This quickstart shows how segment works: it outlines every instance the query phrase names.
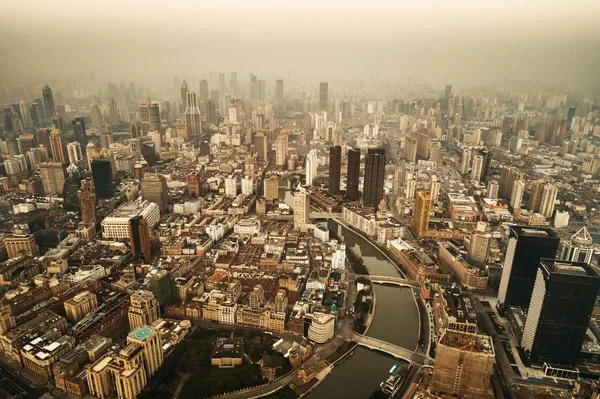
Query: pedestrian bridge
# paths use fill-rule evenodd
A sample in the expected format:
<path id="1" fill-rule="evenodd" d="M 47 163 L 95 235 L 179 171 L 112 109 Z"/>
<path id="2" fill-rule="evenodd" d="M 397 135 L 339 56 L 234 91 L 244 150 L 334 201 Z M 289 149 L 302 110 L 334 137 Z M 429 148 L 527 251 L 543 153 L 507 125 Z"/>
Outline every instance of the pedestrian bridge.
<path id="1" fill-rule="evenodd" d="M 378 339 L 355 333 L 353 335 L 353 340 L 359 345 L 374 350 L 381 351 L 419 367 L 426 365 L 433 365 L 434 360 L 427 355 L 412 351 L 394 344 L 389 343 Z"/>
<path id="2" fill-rule="evenodd" d="M 374 283 L 385 283 L 411 287 L 419 287 L 419 283 L 414 280 L 405 279 L 401 277 L 388 276 L 378 275 L 356 275 L 356 277 L 363 277 L 368 279 Z"/>

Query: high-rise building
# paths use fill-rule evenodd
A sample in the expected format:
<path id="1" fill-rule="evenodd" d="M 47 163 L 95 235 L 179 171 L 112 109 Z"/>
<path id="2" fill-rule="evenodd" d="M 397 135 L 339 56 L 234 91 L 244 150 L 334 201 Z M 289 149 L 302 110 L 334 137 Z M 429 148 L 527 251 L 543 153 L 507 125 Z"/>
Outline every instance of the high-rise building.
<path id="1" fill-rule="evenodd" d="M 187 98 L 188 92 L 189 92 L 187 83 L 185 79 L 184 79 L 180 90 L 181 96 L 181 100 L 182 104 L 181 109 L 185 111 L 188 105 L 188 102 Z"/>
<path id="2" fill-rule="evenodd" d="M 191 92 L 187 94 L 187 107 L 185 110 L 185 115 L 186 125 L 189 134 L 192 139 L 200 139 L 202 135 L 202 130 L 200 110 L 199 111 L 196 93 Z"/>
<path id="3" fill-rule="evenodd" d="M 80 170 L 75 163 L 71 163 L 66 169 L 67 175 L 63 188 L 63 209 L 67 211 L 77 211 L 80 209 L 79 202 L 77 194 L 80 188 L 82 179 Z M 79 143 L 73 143 L 77 145 Z"/>
<path id="4" fill-rule="evenodd" d="M 478 266 L 483 266 L 486 262 L 492 237 L 491 233 L 487 232 L 487 223 L 483 222 L 478 222 L 477 227 L 472 233 L 469 241 L 468 252 L 468 258 L 471 263 Z"/>
<path id="5" fill-rule="evenodd" d="M 590 265 L 594 254 L 593 243 L 593 239 L 585 226 L 584 226 L 574 234 L 562 246 L 561 255 L 561 259 L 568 261 L 581 262 Z"/>
<path id="6" fill-rule="evenodd" d="M 142 260 L 147 263 L 151 261 L 151 246 L 147 220 L 138 215 L 133 217 L 129 221 L 129 240 L 132 256 L 137 260 Z"/>
<path id="7" fill-rule="evenodd" d="M 96 196 L 100 199 L 109 199 L 113 197 L 114 193 L 113 175 L 111 163 L 109 160 L 103 159 L 93 159 L 91 162 L 91 169 Z"/>
<path id="8" fill-rule="evenodd" d="M 521 180 L 519 180 L 514 183 L 512 192 L 510 198 L 510 206 L 514 209 L 520 209 L 522 204 L 523 196 L 525 188 L 525 181 Z"/>
<path id="9" fill-rule="evenodd" d="M 319 110 L 322 111 L 327 111 L 328 109 L 328 82 L 320 82 L 319 87 Z"/>
<path id="10" fill-rule="evenodd" d="M 487 182 L 487 178 L 489 173 L 491 169 L 492 157 L 492 153 L 490 150 L 486 149 L 481 149 L 480 154 L 483 158 L 483 164 L 481 173 L 480 180 L 485 181 Z"/>
<path id="11" fill-rule="evenodd" d="M 96 129 L 100 128 L 104 122 L 104 118 L 103 117 L 102 112 L 98 106 L 98 105 L 94 104 L 91 109 L 90 115 L 91 119 L 92 127 Z"/>
<path id="12" fill-rule="evenodd" d="M 199 94 L 198 92 L 199 101 L 202 102 L 206 103 L 209 99 L 209 87 L 208 82 L 206 79 L 202 79 L 199 84 Z"/>
<path id="13" fill-rule="evenodd" d="M 87 137 L 86 132 L 85 121 L 83 117 L 77 117 L 73 119 L 72 124 L 74 135 L 75 141 L 79 143 L 81 149 L 85 149 L 87 145 Z"/>
<path id="14" fill-rule="evenodd" d="M 275 94 L 275 104 L 278 110 L 282 110 L 284 106 L 284 91 L 283 80 L 281 79 L 277 79 L 276 81 Z"/>
<path id="15" fill-rule="evenodd" d="M 49 119 L 56 114 L 56 109 L 54 101 L 53 94 L 51 88 L 47 85 L 45 85 L 42 90 L 42 92 L 44 107 L 45 114 L 47 119 Z"/>
<path id="16" fill-rule="evenodd" d="M 304 187 L 298 186 L 294 194 L 294 229 L 301 230 L 305 230 L 310 218 L 310 195 Z"/>
<path id="17" fill-rule="evenodd" d="M 312 186 L 313 182 L 317 175 L 318 167 L 318 156 L 316 150 L 312 148 L 306 156 L 305 162 L 306 170 L 306 186 Z"/>
<path id="18" fill-rule="evenodd" d="M 225 196 L 229 197 L 233 197 L 237 196 L 237 178 L 232 175 L 226 178 L 225 179 Z"/>
<path id="19" fill-rule="evenodd" d="M 416 137 L 412 136 L 411 136 L 406 137 L 406 138 L 404 150 L 404 158 L 409 162 L 416 162 L 417 156 L 417 141 L 418 141 Z"/>
<path id="20" fill-rule="evenodd" d="M 144 177 L 141 182 L 141 195 L 143 199 L 158 204 L 161 212 L 165 212 L 168 208 L 168 190 L 166 180 L 164 176 L 158 173 L 145 173 Z"/>
<path id="21" fill-rule="evenodd" d="M 580 356 L 582 346 L 589 324 L 600 286 L 600 276 L 588 265 L 584 263 L 566 261 L 551 259 L 540 259 L 537 270 L 527 317 L 522 335 L 521 344 L 525 357 L 529 363 L 541 365 L 545 363 L 555 365 L 575 366 Z"/>
<path id="22" fill-rule="evenodd" d="M 428 229 L 429 220 L 431 207 L 431 193 L 424 191 L 417 191 L 415 197 L 414 212 L 412 220 L 412 229 L 414 234 L 418 237 L 424 236 Z"/>
<path id="23" fill-rule="evenodd" d="M 463 174 L 467 174 L 469 170 L 471 165 L 471 157 L 472 153 L 471 150 L 467 149 L 463 149 L 463 151 L 461 161 L 461 173 Z"/>
<path id="24" fill-rule="evenodd" d="M 431 198 L 432 202 L 437 202 L 439 198 L 440 183 L 439 180 L 436 175 L 432 175 L 431 178 L 431 184 L 430 188 Z"/>
<path id="25" fill-rule="evenodd" d="M 510 199 L 512 194 L 514 184 L 516 181 L 523 180 L 525 176 L 523 172 L 519 172 L 516 168 L 512 167 L 503 167 L 501 171 L 501 175 L 499 183 L 499 196 L 505 199 Z"/>
<path id="26" fill-rule="evenodd" d="M 346 194 L 346 198 L 350 201 L 357 201 L 360 199 L 359 192 L 360 166 L 360 150 L 352 148 L 347 151 L 348 164 L 347 167 Z"/>
<path id="27" fill-rule="evenodd" d="M 475 155 L 473 158 L 473 162 L 471 172 L 471 179 L 475 181 L 480 181 L 482 176 L 483 167 L 484 159 L 483 157 L 479 155 Z"/>
<path id="28" fill-rule="evenodd" d="M 52 157 L 53 161 L 65 164 L 69 163 L 69 157 L 67 147 L 67 143 L 64 133 L 59 129 L 52 129 L 50 136 L 50 145 Z"/>
<path id="29" fill-rule="evenodd" d="M 130 304 L 128 312 L 128 315 L 130 330 L 133 330 L 139 327 L 152 324 L 156 319 L 160 318 L 160 309 L 159 302 L 151 291 L 143 290 L 138 290 L 133 293 L 130 298 Z"/>
<path id="30" fill-rule="evenodd" d="M 98 304 L 96 295 L 89 291 L 85 291 L 76 295 L 72 298 L 64 302 L 64 306 L 67 319 L 74 323 L 75 323 L 84 318 L 88 314 L 98 308 Z"/>
<path id="31" fill-rule="evenodd" d="M 277 199 L 279 196 L 279 180 L 278 176 L 274 175 L 273 175 L 267 179 L 264 180 L 264 195 L 266 198 Z"/>
<path id="32" fill-rule="evenodd" d="M 511 227 L 498 295 L 498 301 L 499 309 L 503 312 L 511 306 L 518 306 L 524 309 L 528 309 L 539 263 L 541 258 L 555 259 L 560 240 L 553 230 L 548 228 L 536 228 L 516 225 Z"/>
<path id="33" fill-rule="evenodd" d="M 109 102 L 109 123 L 115 126 L 119 125 L 120 119 L 118 107 L 115 100 L 112 97 Z"/>
<path id="34" fill-rule="evenodd" d="M 530 194 L 527 206 L 530 211 L 535 212 L 539 211 L 540 207 L 543 189 L 547 182 L 543 180 L 537 180 L 531 184 Z"/>
<path id="35" fill-rule="evenodd" d="M 63 194 L 64 184 L 66 179 L 64 165 L 59 162 L 41 162 L 39 166 L 40 175 L 42 182 L 44 194 L 48 195 L 53 194 Z"/>
<path id="36" fill-rule="evenodd" d="M 160 106 L 158 102 L 152 101 L 148 101 L 148 102 L 140 104 L 139 110 L 141 125 L 141 129 L 144 135 L 151 131 L 159 130 L 161 126 L 160 121 Z"/>
<path id="37" fill-rule="evenodd" d="M 341 166 L 341 146 L 336 146 L 334 147 L 330 147 L 329 160 L 329 192 L 334 195 L 339 194 L 340 188 Z"/>
<path id="38" fill-rule="evenodd" d="M 148 378 L 149 379 L 156 373 L 164 361 L 159 332 L 155 328 L 148 325 L 138 327 L 129 333 L 127 337 L 127 344 L 135 344 L 135 345 L 142 348 L 144 368 Z"/>
<path id="39" fill-rule="evenodd" d="M 139 139 L 141 136 L 141 131 L 140 126 L 137 122 L 133 122 L 130 126 L 130 139 Z"/>
<path id="40" fill-rule="evenodd" d="M 492 340 L 489 336 L 458 331 L 446 330 L 440 338 L 436 350 L 436 361 L 432 376 L 433 390 L 452 396 L 464 398 L 482 398 L 490 399 L 494 397 L 490 384 L 490 380 L 495 362 L 495 353 Z"/>
<path id="41" fill-rule="evenodd" d="M 82 160 L 83 158 L 83 153 L 80 144 L 77 142 L 72 142 L 67 144 L 68 159 L 70 164 L 76 164 Z"/>
<path id="42" fill-rule="evenodd" d="M 276 143 L 276 166 L 280 168 L 285 168 L 287 164 L 288 148 L 288 137 L 286 133 L 283 133 L 277 136 Z"/>
<path id="43" fill-rule="evenodd" d="M 368 150 L 365 163 L 365 172 L 363 196 L 363 204 L 367 207 L 377 208 L 383 198 L 384 190 L 383 191 L 385 172 L 385 148 L 372 148 Z"/>
<path id="44" fill-rule="evenodd" d="M 23 101 L 25 100 L 21 100 L 19 103 L 19 112 L 24 129 L 29 130 L 33 128 L 33 122 L 29 106 Z"/>
<path id="45" fill-rule="evenodd" d="M 555 205 L 558 192 L 558 188 L 553 184 L 548 184 L 544 185 L 542 192 L 539 213 L 543 215 L 544 217 L 549 218 L 553 216 L 554 210 Z"/>
<path id="46" fill-rule="evenodd" d="M 264 164 L 268 163 L 268 159 L 267 138 L 263 131 L 260 131 L 255 134 L 253 142 L 254 142 L 254 148 L 257 155 L 257 163 Z"/>
<path id="47" fill-rule="evenodd" d="M 82 222 L 86 224 L 96 224 L 96 203 L 95 196 L 92 190 L 90 182 L 87 180 L 82 180 L 80 189 L 77 194 L 78 198 L 80 202 L 80 211 Z"/>

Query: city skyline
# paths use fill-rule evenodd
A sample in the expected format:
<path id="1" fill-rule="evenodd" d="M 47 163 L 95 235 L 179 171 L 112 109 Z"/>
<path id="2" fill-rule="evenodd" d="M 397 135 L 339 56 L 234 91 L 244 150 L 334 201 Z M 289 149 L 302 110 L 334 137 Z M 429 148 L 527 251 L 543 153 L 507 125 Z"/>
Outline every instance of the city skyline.
<path id="1" fill-rule="evenodd" d="M 176 75 L 194 76 L 213 70 L 233 70 L 259 73 L 273 78 L 288 78 L 288 70 L 300 82 L 326 80 L 349 81 L 379 76 L 381 80 L 429 82 L 440 85 L 448 81 L 464 86 L 513 82 L 535 82 L 541 85 L 565 86 L 586 91 L 597 87 L 593 68 L 598 62 L 600 35 L 595 28 L 600 22 L 599 4 L 593 1 L 570 3 L 558 1 L 544 2 L 448 2 L 430 1 L 420 3 L 383 1 L 367 3 L 331 1 L 316 6 L 314 2 L 287 2 L 285 7 L 271 0 L 263 0 L 250 11 L 239 1 L 231 1 L 219 6 L 182 0 L 166 4 L 152 3 L 152 7 L 139 7 L 136 1 L 86 4 L 67 0 L 56 6 L 29 0 L 24 2 L 4 2 L 0 7 L 0 51 L 6 55 L 0 63 L 0 68 L 6 77 L 39 76 L 40 85 L 49 79 L 73 78 L 85 79 L 91 70 L 107 79 L 130 79 L 137 75 L 147 80 Z M 184 30 L 165 31 L 160 38 L 153 33 L 156 26 L 167 26 L 170 15 Z M 253 56 L 255 47 L 278 56 L 265 65 L 259 58 Z M 61 54 L 64 65 L 57 64 L 51 54 Z M 191 46 L 195 47 L 197 52 L 181 51 Z M 55 65 L 52 71 L 42 65 Z M 220 57 L 211 57 L 210 53 L 219 53 Z M 49 13 L 55 18 L 45 19 Z"/>

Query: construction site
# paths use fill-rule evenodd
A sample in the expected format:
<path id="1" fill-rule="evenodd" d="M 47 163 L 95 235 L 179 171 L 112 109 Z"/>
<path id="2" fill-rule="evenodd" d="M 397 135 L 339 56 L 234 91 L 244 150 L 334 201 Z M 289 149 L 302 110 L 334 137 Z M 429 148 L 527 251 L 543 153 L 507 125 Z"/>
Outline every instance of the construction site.
<path id="1" fill-rule="evenodd" d="M 439 340 L 436 353 L 435 365 L 432 378 L 432 383 L 434 392 L 466 398 L 494 398 L 490 385 L 490 377 L 493 371 L 495 360 L 495 354 L 493 344 L 489 336 L 470 333 L 446 330 Z"/>

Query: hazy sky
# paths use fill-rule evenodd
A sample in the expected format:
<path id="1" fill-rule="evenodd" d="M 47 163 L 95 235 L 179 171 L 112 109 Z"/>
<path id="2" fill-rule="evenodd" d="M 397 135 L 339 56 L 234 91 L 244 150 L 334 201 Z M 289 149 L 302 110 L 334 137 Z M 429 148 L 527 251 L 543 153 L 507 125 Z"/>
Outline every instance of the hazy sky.
<path id="1" fill-rule="evenodd" d="M 366 79 L 370 76 L 403 80 L 408 76 L 433 83 L 477 84 L 506 80 L 532 80 L 543 83 L 600 87 L 600 0 L 543 1 L 485 0 L 392 1 L 262 0 L 231 1 L 223 0 L 0 0 L 0 77 L 43 77 L 86 76 L 92 68 L 98 75 L 129 79 L 142 76 L 202 75 L 209 71 L 248 71 L 286 78 L 288 68 L 296 76 L 304 75 L 316 79 Z"/>

